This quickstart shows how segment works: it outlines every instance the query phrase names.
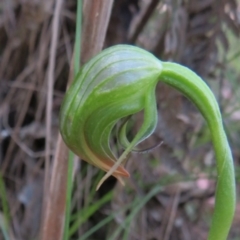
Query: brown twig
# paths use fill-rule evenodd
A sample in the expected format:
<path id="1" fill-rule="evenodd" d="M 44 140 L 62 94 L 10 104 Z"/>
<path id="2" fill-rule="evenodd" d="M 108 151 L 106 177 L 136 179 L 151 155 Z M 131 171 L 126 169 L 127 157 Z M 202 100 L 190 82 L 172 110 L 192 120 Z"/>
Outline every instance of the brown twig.
<path id="1" fill-rule="evenodd" d="M 49 65 L 47 79 L 48 79 L 47 84 L 47 90 L 48 88 L 47 96 L 46 117 L 46 153 L 45 160 L 46 158 L 45 165 L 45 175 L 44 190 L 46 194 L 48 190 L 48 189 L 50 165 L 50 155 L 49 155 L 51 144 L 51 127 L 52 111 L 53 93 L 54 77 L 54 73 L 56 57 L 56 52 L 58 41 L 59 29 L 60 13 L 63 1 L 64 0 L 57 0 L 56 3 L 54 11 L 54 15 L 52 27 L 53 34 L 52 35 L 50 48 Z"/>
<path id="2" fill-rule="evenodd" d="M 163 240 L 169 240 L 172 229 L 174 224 L 174 220 L 176 216 L 178 204 L 179 204 L 179 200 L 181 191 L 179 187 L 176 191 L 173 201 L 171 205 L 171 209 L 170 214 L 169 216 L 167 225 Z"/>
<path id="3" fill-rule="evenodd" d="M 52 181 L 49 189 L 50 175 L 50 158 L 51 134 L 51 127 L 53 94 L 53 90 L 55 69 L 55 65 L 56 51 L 58 43 L 59 28 L 60 14 L 63 1 L 61 0 L 56 0 L 56 5 L 55 5 L 53 21 L 52 26 L 52 36 L 50 46 L 49 66 L 48 71 L 47 80 L 47 88 L 48 90 L 47 95 L 46 118 L 46 144 L 45 167 L 44 190 L 44 196 L 46 196 L 43 200 L 43 213 L 42 217 L 43 221 L 42 235 L 42 239 L 61 239 L 62 231 L 62 227 L 57 232 L 54 227 L 55 225 L 58 227 L 63 225 L 64 219 L 59 218 L 57 214 L 58 208 L 60 207 L 65 211 L 64 197 L 58 198 L 58 203 L 54 202 L 49 208 L 49 204 L 52 201 L 56 201 L 54 194 L 54 189 L 60 190 L 62 184 L 66 183 L 66 179 L 62 179 L 61 175 L 54 174 L 58 167 L 53 168 L 53 173 L 55 178 L 57 178 L 57 182 L 61 185 L 52 186 Z M 67 158 L 66 154 L 64 150 L 66 147 L 60 143 L 57 145 L 57 149 L 60 147 L 59 151 L 62 153 L 62 157 L 67 163 Z M 62 192 L 63 196 L 67 193 L 64 192 L 65 187 Z M 61 164 L 60 167 L 64 167 Z M 54 161 L 54 166 L 56 163 Z"/>
<path id="4" fill-rule="evenodd" d="M 97 54 L 102 49 L 104 42 L 108 24 L 112 7 L 113 1 L 113 0 L 98 1 L 88 0 L 89 1 L 84 1 L 84 8 L 83 13 L 84 21 L 83 30 L 82 37 L 83 35 L 82 48 L 82 53 L 81 55 L 82 63 L 84 63 Z"/>

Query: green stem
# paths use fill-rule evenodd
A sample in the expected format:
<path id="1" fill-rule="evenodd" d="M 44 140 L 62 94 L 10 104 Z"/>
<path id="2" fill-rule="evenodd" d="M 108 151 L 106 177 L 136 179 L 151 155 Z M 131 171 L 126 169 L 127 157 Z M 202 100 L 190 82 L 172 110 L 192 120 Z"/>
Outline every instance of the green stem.
<path id="1" fill-rule="evenodd" d="M 236 199 L 235 192 L 235 180 L 233 162 L 232 156 L 225 132 L 224 131 L 220 111 L 217 103 L 213 94 L 206 84 L 201 80 L 200 82 L 198 76 L 187 68 L 184 67 L 177 64 L 165 62 L 167 63 L 163 63 L 163 70 L 160 76 L 160 82 L 161 81 L 173 87 L 181 92 L 195 104 L 206 120 L 210 129 L 215 152 L 217 165 L 217 173 L 218 177 L 217 186 L 215 197 L 215 207 L 211 226 L 209 234 L 208 240 L 224 240 L 227 238 L 235 210 L 235 203 Z"/>
<path id="2" fill-rule="evenodd" d="M 64 240 L 68 240 L 69 232 L 69 227 L 71 211 L 71 199 L 72 195 L 73 181 L 73 175 L 74 157 L 74 153 L 70 151 L 69 150 L 68 165 L 68 170 L 67 177 L 68 175 L 67 182 L 67 187 L 66 204 L 66 211 L 65 218 L 64 235 Z"/>
<path id="3" fill-rule="evenodd" d="M 10 212 L 8 204 L 6 188 L 4 182 L 1 172 L 0 175 L 0 196 L 2 203 L 3 213 L 4 216 L 2 220 L 1 226 L 4 237 L 6 240 L 9 239 L 8 233 L 9 229 L 9 225 L 11 217 L 10 216 Z"/>
<path id="4" fill-rule="evenodd" d="M 68 240 L 69 238 L 70 217 L 71 213 L 71 201 L 73 185 L 73 177 L 74 157 L 74 153 L 70 151 L 69 150 L 68 165 L 68 171 L 67 186 L 66 207 L 65 221 L 64 234 L 64 240 Z M 75 41 L 74 62 L 74 76 L 76 76 L 79 71 L 80 67 L 80 63 L 81 45 L 81 38 L 82 18 L 82 0 L 78 0 L 77 3 L 77 11 L 76 28 Z"/>
<path id="5" fill-rule="evenodd" d="M 74 76 L 76 76 L 79 71 L 80 67 L 80 63 L 81 45 L 81 40 L 82 22 L 82 0 L 78 0 L 77 5 L 77 10 L 76 27 L 75 44 L 75 50 L 74 67 Z"/>

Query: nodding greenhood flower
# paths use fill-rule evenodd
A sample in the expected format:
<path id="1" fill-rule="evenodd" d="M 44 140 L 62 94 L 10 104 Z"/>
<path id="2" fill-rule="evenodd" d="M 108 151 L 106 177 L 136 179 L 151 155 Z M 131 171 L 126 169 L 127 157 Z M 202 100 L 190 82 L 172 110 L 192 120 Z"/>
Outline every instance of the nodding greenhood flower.
<path id="1" fill-rule="evenodd" d="M 60 130 L 63 138 L 68 147 L 78 156 L 93 165 L 107 172 L 103 179 L 99 183 L 98 188 L 106 178 L 112 175 L 119 179 L 130 176 L 123 166 L 123 162 L 131 151 L 141 142 L 147 138 L 154 132 L 157 122 L 157 111 L 155 95 L 156 84 L 161 81 L 178 90 L 194 103 L 206 120 L 210 129 L 216 156 L 218 177 L 216 196 L 216 204 L 209 239 L 214 240 L 226 239 L 233 217 L 235 206 L 235 186 L 232 156 L 223 127 L 222 120 L 218 105 L 212 92 L 202 79 L 189 69 L 178 64 L 170 62 L 162 62 L 150 53 L 137 47 L 125 45 L 117 45 L 101 52 L 82 67 L 70 88 L 67 92 L 62 105 L 60 116 Z M 126 148 L 122 155 L 118 158 L 112 152 L 109 141 L 113 128 L 120 119 L 125 118 L 140 111 L 144 111 L 144 121 L 136 136 L 129 142 L 126 136 L 126 124 L 119 130 L 120 141 Z"/>

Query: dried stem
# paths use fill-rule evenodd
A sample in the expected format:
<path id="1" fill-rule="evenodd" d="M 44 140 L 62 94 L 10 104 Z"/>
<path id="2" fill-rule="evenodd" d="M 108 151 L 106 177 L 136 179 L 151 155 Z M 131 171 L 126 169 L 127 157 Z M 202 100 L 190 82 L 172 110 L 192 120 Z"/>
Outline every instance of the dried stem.
<path id="1" fill-rule="evenodd" d="M 60 135 L 59 134 L 57 143 L 57 147 L 53 164 L 53 169 L 50 186 L 49 193 L 47 196 L 47 203 L 44 212 L 43 217 L 43 221 L 42 234 L 41 239 L 44 240 L 53 239 L 58 240 L 62 239 L 62 237 L 64 226 L 66 199 L 67 166 L 67 154 L 68 150 L 64 143 Z M 102 49 L 109 20 L 112 6 L 113 0 L 97 1 L 92 0 L 88 0 L 84 2 L 84 19 L 82 39 L 86 41 L 82 41 L 82 62 L 86 61 L 98 53 Z M 73 72 L 70 72 L 71 77 Z"/>

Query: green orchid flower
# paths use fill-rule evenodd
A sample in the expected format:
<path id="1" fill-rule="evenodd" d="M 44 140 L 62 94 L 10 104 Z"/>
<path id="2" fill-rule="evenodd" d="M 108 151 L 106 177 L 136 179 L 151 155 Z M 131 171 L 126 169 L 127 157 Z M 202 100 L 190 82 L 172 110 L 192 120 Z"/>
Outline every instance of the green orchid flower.
<path id="1" fill-rule="evenodd" d="M 217 162 L 217 179 L 216 202 L 212 223 L 208 240 L 222 240 L 226 239 L 230 228 L 235 209 L 235 181 L 232 154 L 223 127 L 220 111 L 213 93 L 202 79 L 189 69 L 178 64 L 170 62 L 162 62 L 150 53 L 137 47 L 126 45 L 117 45 L 103 51 L 83 66 L 66 94 L 61 108 L 60 119 L 60 130 L 64 141 L 71 150 L 82 159 L 107 172 L 100 182 L 98 188 L 105 179 L 112 175 L 121 180 L 121 177 L 128 177 L 129 174 L 122 164 L 130 152 L 135 149 L 138 144 L 150 136 L 154 131 L 158 120 L 155 93 L 156 84 L 161 81 L 178 90 L 188 98 L 199 110 L 207 122 L 210 129 Z M 144 121 L 136 135 L 130 142 L 126 137 L 126 128 L 127 120 L 120 130 L 119 136 L 121 144 L 126 148 L 122 155 L 118 158 L 111 149 L 110 144 L 111 132 L 118 121 L 141 111 L 144 111 Z"/>

